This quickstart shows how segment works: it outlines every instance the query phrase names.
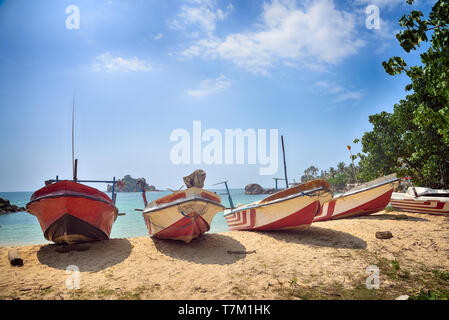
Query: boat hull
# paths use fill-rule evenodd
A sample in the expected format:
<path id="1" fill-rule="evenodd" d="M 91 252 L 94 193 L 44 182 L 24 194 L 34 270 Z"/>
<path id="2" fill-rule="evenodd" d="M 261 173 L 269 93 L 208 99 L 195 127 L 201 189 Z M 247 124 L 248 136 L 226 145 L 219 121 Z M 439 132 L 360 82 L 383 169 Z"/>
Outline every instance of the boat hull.
<path id="1" fill-rule="evenodd" d="M 326 202 L 332 197 L 332 193 L 326 189 L 320 189 L 312 193 L 308 194 L 301 192 L 293 193 L 296 191 L 292 188 L 282 192 L 289 196 L 282 198 L 277 198 L 276 195 L 268 197 L 267 199 L 231 211 L 225 215 L 230 231 L 242 230 L 259 231 L 298 230 L 304 230 L 309 228 L 312 223 L 314 218 L 319 211 L 322 204 Z M 265 202 L 268 198 L 269 202 Z"/>
<path id="2" fill-rule="evenodd" d="M 233 213 L 225 217 L 228 223 L 230 231 L 242 230 L 263 231 L 290 230 L 305 230 L 309 228 L 312 223 L 314 218 L 320 207 L 320 201 L 312 201 L 312 202 L 298 210 L 297 208 L 290 208 L 277 211 L 273 208 L 257 208 L 239 211 Z"/>
<path id="3" fill-rule="evenodd" d="M 44 233 L 44 237 L 48 240 L 58 243 L 76 243 L 110 239 L 109 238 L 112 226 L 116 219 L 118 213 L 117 209 L 107 195 L 93 188 L 69 181 L 62 181 L 42 188 L 34 193 L 31 200 L 27 205 L 27 211 L 36 216 Z"/>
<path id="4" fill-rule="evenodd" d="M 224 207 L 220 204 L 221 200 L 219 197 L 209 192 L 195 188 L 190 188 L 195 190 L 188 189 L 184 192 L 178 192 L 166 197 L 156 200 L 153 207 L 148 207 L 143 214 L 144 220 L 151 237 L 162 239 L 182 241 L 188 243 L 206 232 L 210 230 L 210 225 L 214 217 L 217 212 L 223 211 Z"/>
<path id="5" fill-rule="evenodd" d="M 314 218 L 314 222 L 316 222 L 355 217 L 369 215 L 383 210 L 388 206 L 393 192 L 399 182 L 393 182 L 374 187 L 351 194 L 336 197 L 323 205 L 318 215 Z"/>
<path id="6" fill-rule="evenodd" d="M 422 197 L 406 199 L 394 193 L 391 200 L 391 206 L 396 210 L 415 213 L 420 213 L 440 215 L 449 215 L 449 201 L 443 201 L 436 199 Z"/>

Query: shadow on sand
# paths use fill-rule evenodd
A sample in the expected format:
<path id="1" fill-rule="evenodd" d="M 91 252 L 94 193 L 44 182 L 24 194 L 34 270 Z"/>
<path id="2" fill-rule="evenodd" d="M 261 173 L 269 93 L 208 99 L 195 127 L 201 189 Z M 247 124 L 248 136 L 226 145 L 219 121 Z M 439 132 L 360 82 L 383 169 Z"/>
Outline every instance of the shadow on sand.
<path id="1" fill-rule="evenodd" d="M 78 267 L 81 272 L 87 271 L 94 272 L 100 271 L 124 261 L 131 253 L 132 249 L 131 243 L 125 239 L 113 239 L 109 240 L 87 243 L 90 249 L 86 251 L 72 251 L 64 253 L 57 252 L 58 245 L 53 244 L 42 246 L 37 253 L 37 257 L 39 262 L 50 267 L 58 269 L 66 270 L 67 266 L 74 265 Z"/>
<path id="2" fill-rule="evenodd" d="M 246 258 L 246 253 L 238 254 L 229 254 L 228 251 L 233 251 L 246 252 L 246 248 L 238 241 L 228 236 L 217 234 L 205 234 L 188 244 L 180 241 L 165 240 L 154 238 L 152 239 L 158 251 L 170 257 L 200 264 L 214 264 L 223 265 L 232 264 L 241 259 Z"/>
<path id="3" fill-rule="evenodd" d="M 416 217 L 409 216 L 404 214 L 376 214 L 374 215 L 370 215 L 358 217 L 353 218 L 356 219 L 377 220 L 400 220 L 409 221 L 424 222 L 428 222 L 429 220 L 424 218 Z"/>
<path id="4" fill-rule="evenodd" d="M 262 234 L 271 237 L 279 241 L 315 246 L 348 249 L 364 249 L 367 247 L 367 243 L 363 240 L 348 233 L 335 230 L 312 226 L 308 230 L 302 231 L 281 231 L 265 232 Z"/>

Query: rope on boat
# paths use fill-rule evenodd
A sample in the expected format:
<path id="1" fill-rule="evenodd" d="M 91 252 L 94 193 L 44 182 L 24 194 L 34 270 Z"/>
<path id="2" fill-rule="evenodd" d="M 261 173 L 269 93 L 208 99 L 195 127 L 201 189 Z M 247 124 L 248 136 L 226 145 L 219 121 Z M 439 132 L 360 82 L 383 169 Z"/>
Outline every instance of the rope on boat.
<path id="1" fill-rule="evenodd" d="M 167 227 L 161 226 L 152 222 L 151 223 L 155 226 L 161 229 L 166 230 L 180 230 L 189 227 L 194 224 L 195 224 L 198 218 L 206 213 L 207 213 L 209 203 L 208 203 L 201 209 L 199 214 L 189 215 L 185 213 L 184 212 L 180 206 L 181 205 L 177 205 L 178 209 L 178 212 L 186 218 L 189 218 L 193 220 L 190 223 L 185 225 L 181 227 Z"/>
<path id="2" fill-rule="evenodd" d="M 191 214 L 185 214 L 180 205 L 179 204 L 177 205 L 178 209 L 178 212 L 182 214 L 183 216 L 187 218 L 191 218 L 195 217 L 202 216 L 207 212 L 209 203 L 205 203 L 207 204 L 201 209 L 199 214 L 195 214 L 191 216 L 189 215 Z"/>

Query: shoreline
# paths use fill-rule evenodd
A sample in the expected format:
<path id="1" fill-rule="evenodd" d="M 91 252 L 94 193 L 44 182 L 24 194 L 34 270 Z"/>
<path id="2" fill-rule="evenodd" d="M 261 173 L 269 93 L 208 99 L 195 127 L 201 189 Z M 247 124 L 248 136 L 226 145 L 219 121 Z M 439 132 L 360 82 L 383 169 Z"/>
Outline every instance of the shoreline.
<path id="1" fill-rule="evenodd" d="M 412 296 L 423 289 L 449 292 L 449 282 L 445 277 L 449 275 L 449 217 L 397 212 L 382 212 L 364 217 L 314 223 L 308 231 L 250 232 L 232 232 L 208 233 L 189 244 L 145 237 L 114 239 L 89 244 L 90 249 L 86 251 L 56 252 L 57 245 L 51 244 L 0 247 L 0 265 L 3 271 L 0 275 L 0 299 L 178 299 L 182 300 L 199 299 L 391 299 L 404 294 Z M 70 291 L 66 286 L 66 267 L 76 265 L 80 272 L 80 289 Z M 375 265 L 380 269 L 380 290 L 368 290 L 365 285 L 368 276 L 367 267 Z M 24 267 L 11 267 L 7 255 L 9 248 L 17 248 L 24 261 Z M 376 239 L 375 232 L 388 230 L 392 232 L 394 238 L 386 240 Z"/>

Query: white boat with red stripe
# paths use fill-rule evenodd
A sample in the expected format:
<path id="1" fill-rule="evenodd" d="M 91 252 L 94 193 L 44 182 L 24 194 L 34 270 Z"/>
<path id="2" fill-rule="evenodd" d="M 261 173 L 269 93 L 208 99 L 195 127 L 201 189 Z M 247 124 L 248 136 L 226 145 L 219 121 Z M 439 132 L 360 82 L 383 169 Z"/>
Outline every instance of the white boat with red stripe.
<path id="1" fill-rule="evenodd" d="M 223 211 L 224 207 L 221 203 L 221 198 L 215 193 L 200 188 L 192 187 L 183 191 L 179 191 L 151 202 L 146 207 L 143 212 L 144 221 L 151 237 L 163 239 L 179 240 L 188 243 L 209 230 L 211 222 L 217 212 Z"/>
<path id="2" fill-rule="evenodd" d="M 395 173 L 369 182 L 358 186 L 355 188 L 345 193 L 336 196 L 327 203 L 323 205 L 318 215 L 314 218 L 314 222 L 325 221 L 353 217 L 368 215 L 384 210 L 390 201 L 393 191 L 399 186 L 399 181 Z"/>
<path id="3" fill-rule="evenodd" d="M 316 214 L 320 211 L 321 205 L 330 200 L 333 196 L 329 183 L 324 180 L 319 179 L 284 190 L 274 194 L 262 200 L 230 210 L 224 211 L 224 216 L 229 226 L 229 230 L 241 230 L 264 231 L 284 230 L 289 229 L 304 230 L 310 227 Z"/>
<path id="4" fill-rule="evenodd" d="M 443 215 L 449 215 L 449 190 L 434 189 L 419 187 L 409 187 L 406 193 L 393 193 L 391 200 L 391 206 L 397 210 L 416 213 L 421 213 Z"/>

